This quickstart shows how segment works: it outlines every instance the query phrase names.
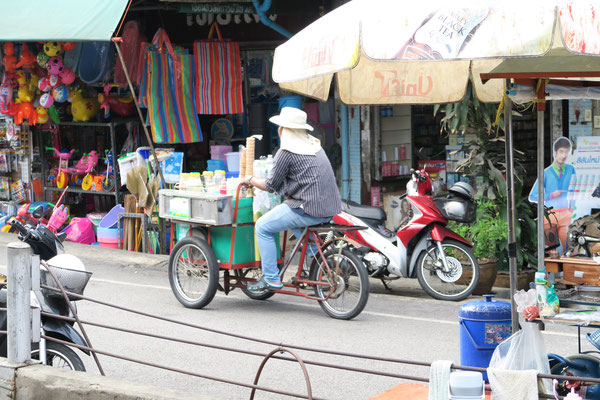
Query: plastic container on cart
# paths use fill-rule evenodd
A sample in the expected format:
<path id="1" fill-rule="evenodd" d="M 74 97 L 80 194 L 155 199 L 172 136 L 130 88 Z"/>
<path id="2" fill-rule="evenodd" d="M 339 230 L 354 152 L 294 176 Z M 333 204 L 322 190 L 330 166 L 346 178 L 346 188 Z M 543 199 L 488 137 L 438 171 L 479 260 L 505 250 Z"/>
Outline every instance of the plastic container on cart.
<path id="1" fill-rule="evenodd" d="M 226 172 L 226 177 L 227 179 L 232 178 L 238 178 L 239 176 L 239 171 L 234 172 L 230 171 L 228 172 Z"/>
<path id="2" fill-rule="evenodd" d="M 113 229 L 117 227 L 118 217 L 118 213 L 124 213 L 125 211 L 122 205 L 118 204 L 113 207 L 99 223 L 98 228 Z"/>
<path id="3" fill-rule="evenodd" d="M 240 166 L 240 153 L 238 152 L 231 152 L 225 154 L 225 159 L 227 166 L 227 170 L 230 172 L 238 172 L 239 174 Z"/>
<path id="4" fill-rule="evenodd" d="M 225 170 L 226 172 L 227 168 L 224 160 L 216 160 L 212 159 L 214 160 L 207 160 L 207 171 Z"/>
<path id="5" fill-rule="evenodd" d="M 242 264 L 256 261 L 255 254 L 255 241 L 254 226 L 250 225 L 248 226 L 239 226 L 235 228 L 234 252 L 233 257 L 232 264 Z M 211 246 L 219 263 L 229 263 L 231 247 L 232 231 L 233 227 L 215 227 L 210 229 L 211 235 Z M 277 258 L 281 258 L 281 251 L 280 246 L 277 246 Z M 279 243 L 279 234 L 275 234 L 276 242 Z"/>
<path id="6" fill-rule="evenodd" d="M 466 303 L 459 308 L 460 342 L 460 365 L 487 368 L 493 353 L 498 344 L 508 338 L 512 333 L 511 304 L 504 301 L 492 301 L 493 295 L 485 295 L 486 300 L 473 301 Z M 483 373 L 484 378 L 487 382 L 487 374 Z"/>
<path id="7" fill-rule="evenodd" d="M 239 201 L 238 211 L 237 216 L 237 223 L 248 223 L 253 222 L 254 218 L 253 213 L 253 198 L 242 198 L 238 199 L 234 199 L 232 206 L 235 212 L 235 204 Z"/>
<path id="8" fill-rule="evenodd" d="M 228 225 L 233 222 L 232 197 L 228 195 L 224 195 L 208 193 L 202 193 L 185 190 L 179 190 L 161 189 L 159 192 L 159 214 L 161 218 L 166 218 L 184 222 L 211 225 Z"/>

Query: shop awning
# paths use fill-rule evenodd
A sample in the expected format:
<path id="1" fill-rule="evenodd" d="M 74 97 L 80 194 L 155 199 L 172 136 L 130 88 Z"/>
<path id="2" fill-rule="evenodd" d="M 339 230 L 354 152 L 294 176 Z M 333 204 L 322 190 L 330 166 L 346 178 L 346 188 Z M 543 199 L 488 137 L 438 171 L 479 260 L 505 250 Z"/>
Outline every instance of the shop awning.
<path id="1" fill-rule="evenodd" d="M 0 25 L 0 41 L 109 41 L 124 13 L 128 0 L 54 0 L 50 1 L 30 0 L 1 0 L 0 5 L 0 14 L 2 18 Z"/>

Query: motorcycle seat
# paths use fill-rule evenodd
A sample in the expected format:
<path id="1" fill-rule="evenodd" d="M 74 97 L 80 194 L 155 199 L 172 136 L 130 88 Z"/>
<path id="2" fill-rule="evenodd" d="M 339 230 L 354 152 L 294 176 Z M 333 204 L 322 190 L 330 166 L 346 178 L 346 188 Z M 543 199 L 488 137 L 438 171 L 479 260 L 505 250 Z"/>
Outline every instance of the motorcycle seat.
<path id="1" fill-rule="evenodd" d="M 349 214 L 358 218 L 365 219 L 368 224 L 376 226 L 378 225 L 382 225 L 386 219 L 386 215 L 383 209 L 379 207 L 363 205 L 357 203 L 352 201 L 342 201 L 342 211 L 346 212 Z"/>

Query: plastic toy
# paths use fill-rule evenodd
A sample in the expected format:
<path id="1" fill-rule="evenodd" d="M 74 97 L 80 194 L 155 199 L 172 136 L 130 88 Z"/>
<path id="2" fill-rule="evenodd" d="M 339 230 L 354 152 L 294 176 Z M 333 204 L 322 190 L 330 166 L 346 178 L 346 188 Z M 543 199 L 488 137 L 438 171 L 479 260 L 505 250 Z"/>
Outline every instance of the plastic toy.
<path id="1" fill-rule="evenodd" d="M 85 244 L 91 244 L 95 242 L 95 235 L 93 229 L 92 223 L 89 219 L 85 218 L 79 218 L 77 217 L 72 219 L 71 223 L 61 232 L 67 233 L 67 240 L 70 241 Z"/>
<path id="2" fill-rule="evenodd" d="M 81 183 L 83 190 L 88 190 L 91 188 L 93 180 L 91 173 L 98 161 L 98 155 L 96 151 L 92 151 L 84 154 L 74 167 L 68 167 L 68 161 L 73 154 L 75 150 L 73 149 L 69 152 L 66 151 L 60 152 L 56 149 L 52 147 L 48 147 L 45 149 L 54 151 L 55 156 L 59 158 L 59 166 L 56 178 L 56 184 L 58 188 L 64 188 L 68 181 L 68 174 L 77 175 L 85 175 Z"/>
<path id="3" fill-rule="evenodd" d="M 43 47 L 44 52 L 50 57 L 54 57 L 60 54 L 62 50 L 61 44 L 58 42 L 46 42 Z"/>
<path id="4" fill-rule="evenodd" d="M 109 192 L 115 190 L 115 178 L 114 173 L 112 169 L 113 163 L 113 158 L 112 151 L 105 151 L 106 156 L 104 162 L 107 166 L 106 171 L 102 174 L 102 178 L 101 187 L 103 191 Z"/>
<path id="5" fill-rule="evenodd" d="M 88 121 L 98 113 L 100 106 L 96 98 L 84 98 L 81 92 L 81 89 L 77 89 L 72 91 L 71 96 L 71 110 L 73 117 L 73 121 L 79 122 L 83 122 Z"/>
<path id="6" fill-rule="evenodd" d="M 98 94 L 98 100 L 101 104 L 100 108 L 104 111 L 103 116 L 104 120 L 110 118 L 111 114 L 111 110 L 117 115 L 124 117 L 132 115 L 135 111 L 135 107 L 131 93 L 119 96 L 111 96 L 109 93 L 112 85 L 104 85 L 104 94 Z"/>
<path id="7" fill-rule="evenodd" d="M 48 122 L 49 118 L 48 112 L 46 108 L 42 106 L 38 106 L 36 109 L 37 115 L 37 123 L 39 124 L 43 124 Z"/>
<path id="8" fill-rule="evenodd" d="M 30 124 L 35 125 L 37 122 L 37 113 L 31 102 L 25 102 L 17 104 L 12 104 L 9 106 L 8 115 L 13 117 L 15 124 L 22 124 L 24 119 L 28 119 Z"/>
<path id="9" fill-rule="evenodd" d="M 36 59 L 38 64 L 39 65 L 44 68 L 45 68 L 47 62 L 50 58 L 44 51 L 40 51 L 38 54 Z"/>
<path id="10" fill-rule="evenodd" d="M 64 85 L 59 85 L 52 90 L 52 96 L 56 102 L 60 103 L 64 102 L 68 99 L 69 93 L 69 92 L 68 88 Z"/>
<path id="11" fill-rule="evenodd" d="M 32 68 L 37 60 L 36 56 L 29 50 L 26 43 L 23 43 L 22 48 L 19 59 L 19 61 L 16 65 L 16 68 Z"/>
<path id="12" fill-rule="evenodd" d="M 5 68 L 6 72 L 13 73 L 15 72 L 17 63 L 17 58 L 14 54 L 14 44 L 11 42 L 5 42 L 4 47 L 4 51 L 3 64 Z"/>
<path id="13" fill-rule="evenodd" d="M 34 93 L 31 89 L 27 76 L 24 70 L 18 70 L 15 75 L 18 83 L 19 87 L 17 94 L 17 98 L 15 99 L 15 103 L 19 103 L 30 102 L 34 99 Z"/>
<path id="14" fill-rule="evenodd" d="M 40 97 L 39 102 L 42 107 L 48 108 L 52 106 L 54 102 L 54 99 L 51 93 L 45 93 Z"/>
<path id="15" fill-rule="evenodd" d="M 63 203 L 61 206 L 55 207 L 49 220 L 47 226 L 52 232 L 57 232 L 64 224 L 67 220 L 69 216 L 69 209 Z"/>
<path id="16" fill-rule="evenodd" d="M 69 85 L 75 81 L 75 75 L 74 71 L 70 69 L 65 67 L 59 75 L 63 84 Z"/>
<path id="17" fill-rule="evenodd" d="M 63 71 L 64 67 L 64 65 L 62 59 L 58 57 L 52 57 L 47 61 L 46 66 L 46 68 L 49 74 L 54 75 L 58 75 Z"/>
<path id="18" fill-rule="evenodd" d="M 61 42 L 61 46 L 63 51 L 69 51 L 73 50 L 76 46 L 77 43 L 75 42 Z"/>
<path id="19" fill-rule="evenodd" d="M 8 114 L 9 105 L 11 104 L 13 91 L 11 86 L 9 84 L 6 74 L 0 86 L 0 113 L 4 114 Z"/>

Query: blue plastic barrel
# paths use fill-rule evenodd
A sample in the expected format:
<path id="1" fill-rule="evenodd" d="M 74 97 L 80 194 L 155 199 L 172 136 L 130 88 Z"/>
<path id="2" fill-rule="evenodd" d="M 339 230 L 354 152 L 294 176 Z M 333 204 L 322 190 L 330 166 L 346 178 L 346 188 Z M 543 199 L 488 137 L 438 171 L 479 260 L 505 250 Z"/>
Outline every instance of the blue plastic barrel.
<path id="1" fill-rule="evenodd" d="M 278 100 L 279 112 L 284 107 L 291 107 L 301 109 L 302 107 L 302 97 L 300 96 L 283 96 L 285 97 L 280 97 Z"/>
<path id="2" fill-rule="evenodd" d="M 499 343 L 503 341 L 512 334 L 512 330 L 511 307 L 510 303 L 503 301 L 492 301 L 493 295 L 485 295 L 486 300 L 473 301 L 466 303 L 459 308 L 460 340 L 460 365 L 487 368 L 491 359 L 493 352 Z M 484 374 L 484 378 L 487 383 L 487 374 Z"/>

